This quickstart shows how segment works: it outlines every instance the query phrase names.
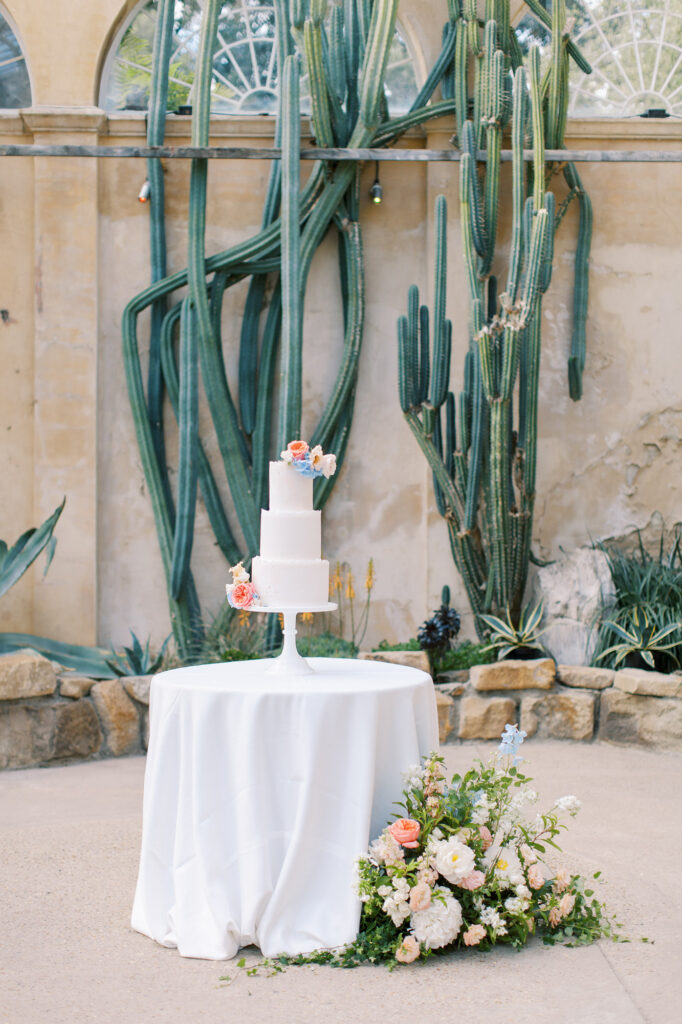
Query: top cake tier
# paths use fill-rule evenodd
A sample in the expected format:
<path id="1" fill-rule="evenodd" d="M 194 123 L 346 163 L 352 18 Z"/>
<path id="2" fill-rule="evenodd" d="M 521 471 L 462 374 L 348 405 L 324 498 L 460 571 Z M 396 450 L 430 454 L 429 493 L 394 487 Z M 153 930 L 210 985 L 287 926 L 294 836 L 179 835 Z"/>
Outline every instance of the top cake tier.
<path id="1" fill-rule="evenodd" d="M 313 506 L 313 482 L 312 478 L 305 477 L 286 462 L 269 462 L 269 508 L 274 511 L 290 512 L 305 511 L 311 510 Z"/>

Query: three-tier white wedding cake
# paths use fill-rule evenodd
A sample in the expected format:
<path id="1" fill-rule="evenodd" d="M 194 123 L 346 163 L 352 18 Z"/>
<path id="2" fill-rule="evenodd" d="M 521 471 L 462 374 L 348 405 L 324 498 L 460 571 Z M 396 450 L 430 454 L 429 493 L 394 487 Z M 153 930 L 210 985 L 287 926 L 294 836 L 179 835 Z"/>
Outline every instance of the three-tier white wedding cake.
<path id="1" fill-rule="evenodd" d="M 261 605 L 275 608 L 317 606 L 328 602 L 329 582 L 329 562 L 321 558 L 321 511 L 313 509 L 313 478 L 302 475 L 291 462 L 280 461 L 269 464 L 269 509 L 261 510 L 260 553 L 252 561 L 252 579 Z"/>

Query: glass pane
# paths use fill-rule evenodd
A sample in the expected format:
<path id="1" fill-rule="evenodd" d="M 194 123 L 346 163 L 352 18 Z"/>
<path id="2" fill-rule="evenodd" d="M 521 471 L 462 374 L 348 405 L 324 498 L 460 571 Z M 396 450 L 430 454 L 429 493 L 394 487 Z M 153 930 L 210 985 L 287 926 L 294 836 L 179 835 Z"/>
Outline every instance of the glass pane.
<path id="1" fill-rule="evenodd" d="M 657 0 L 652 4 L 639 0 L 567 0 L 567 15 L 574 20 L 572 36 L 593 68 L 593 73 L 587 77 L 572 62 L 570 76 L 571 93 L 570 110 L 572 116 L 636 116 L 652 108 L 664 109 L 675 114 L 681 100 L 675 89 L 682 81 L 682 28 L 682 0 Z M 525 15 L 517 29 L 524 53 L 534 41 L 547 52 L 549 33 L 530 15 Z"/>
<path id="2" fill-rule="evenodd" d="M 31 106 L 31 94 L 29 77 L 25 62 L 15 35 L 4 17 L 0 13 L 0 108 L 19 108 Z"/>
<path id="3" fill-rule="evenodd" d="M 276 113 L 278 77 L 275 58 L 275 16 L 272 3 L 267 0 L 227 0 L 221 12 L 213 64 L 212 109 L 218 113 Z M 158 0 L 149 0 L 133 17 L 123 36 L 102 87 L 101 104 L 106 109 L 144 109 L 148 107 L 154 34 Z M 191 101 L 191 90 L 198 53 L 202 0 L 175 0 L 174 47 L 170 66 L 169 111 Z M 412 61 L 404 41 L 396 30 L 387 69 L 386 88 L 390 114 L 398 114 L 408 109 L 418 90 Z M 304 72 L 301 83 L 302 110 L 310 110 L 307 77 Z"/>

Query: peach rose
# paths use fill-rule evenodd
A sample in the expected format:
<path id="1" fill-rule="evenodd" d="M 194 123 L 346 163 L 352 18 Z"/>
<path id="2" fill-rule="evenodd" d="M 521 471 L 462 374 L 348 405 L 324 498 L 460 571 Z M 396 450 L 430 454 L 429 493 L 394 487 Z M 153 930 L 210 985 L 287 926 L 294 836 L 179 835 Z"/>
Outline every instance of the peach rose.
<path id="1" fill-rule="evenodd" d="M 421 827 L 418 822 L 412 819 L 402 818 L 393 823 L 387 830 L 400 845 L 406 848 L 418 848 L 418 844 L 417 839 L 421 831 Z"/>
<path id="2" fill-rule="evenodd" d="M 553 889 L 555 893 L 561 893 L 569 886 L 571 877 L 566 868 L 562 866 L 557 870 L 553 885 Z"/>
<path id="3" fill-rule="evenodd" d="M 307 442 L 300 440 L 290 441 L 287 447 L 287 451 L 291 453 L 294 461 L 298 461 L 304 458 L 309 450 L 309 446 Z"/>
<path id="4" fill-rule="evenodd" d="M 566 891 L 559 901 L 559 907 L 562 917 L 564 917 L 571 913 L 575 904 L 575 894 Z"/>
<path id="5" fill-rule="evenodd" d="M 427 909 L 431 904 L 431 887 L 424 881 L 419 881 L 410 891 L 409 905 L 412 911 L 416 912 Z"/>
<path id="6" fill-rule="evenodd" d="M 257 596 L 254 586 L 251 582 L 241 582 L 236 584 L 228 591 L 228 601 L 234 608 L 243 609 L 247 608 L 253 603 Z"/>
<path id="7" fill-rule="evenodd" d="M 483 845 L 483 850 L 486 851 L 492 845 L 493 841 L 492 835 L 490 831 L 486 825 L 480 825 L 479 828 L 479 834 L 481 838 Z"/>
<path id="8" fill-rule="evenodd" d="M 550 908 L 548 917 L 550 926 L 555 927 L 560 923 L 562 916 L 559 906 L 555 906 Z"/>
<path id="9" fill-rule="evenodd" d="M 479 924 L 474 924 L 469 927 L 467 931 L 463 934 L 463 938 L 465 945 L 470 946 L 478 945 L 486 936 L 486 931 L 485 927 Z"/>
<path id="10" fill-rule="evenodd" d="M 530 887 L 535 890 L 540 889 L 544 883 L 544 878 L 538 863 L 530 865 L 528 869 L 528 883 Z"/>
<path id="11" fill-rule="evenodd" d="M 419 957 L 420 953 L 420 947 L 418 942 L 414 936 L 408 934 L 397 949 L 395 953 L 396 960 L 402 963 L 407 964 L 411 963 Z"/>
<path id="12" fill-rule="evenodd" d="M 479 870 L 474 870 L 457 884 L 462 888 L 471 891 L 478 889 L 485 883 L 485 873 Z"/>

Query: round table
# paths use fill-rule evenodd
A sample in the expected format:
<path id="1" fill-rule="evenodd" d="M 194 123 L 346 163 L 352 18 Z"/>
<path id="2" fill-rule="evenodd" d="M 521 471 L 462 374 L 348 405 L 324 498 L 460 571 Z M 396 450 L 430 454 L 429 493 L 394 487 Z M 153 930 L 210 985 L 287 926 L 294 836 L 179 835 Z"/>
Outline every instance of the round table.
<path id="1" fill-rule="evenodd" d="M 141 858 L 131 926 L 185 956 L 213 959 L 232 958 L 241 946 L 256 944 L 265 956 L 335 947 L 354 940 L 361 907 L 354 888 L 355 862 L 396 811 L 403 787 L 402 772 L 438 746 L 437 714 L 431 677 L 418 670 L 378 662 L 341 659 L 310 659 L 313 675 L 281 677 L 269 674 L 266 660 L 188 667 L 157 674 L 152 681 L 150 700 L 150 737 L 145 777 Z"/>

